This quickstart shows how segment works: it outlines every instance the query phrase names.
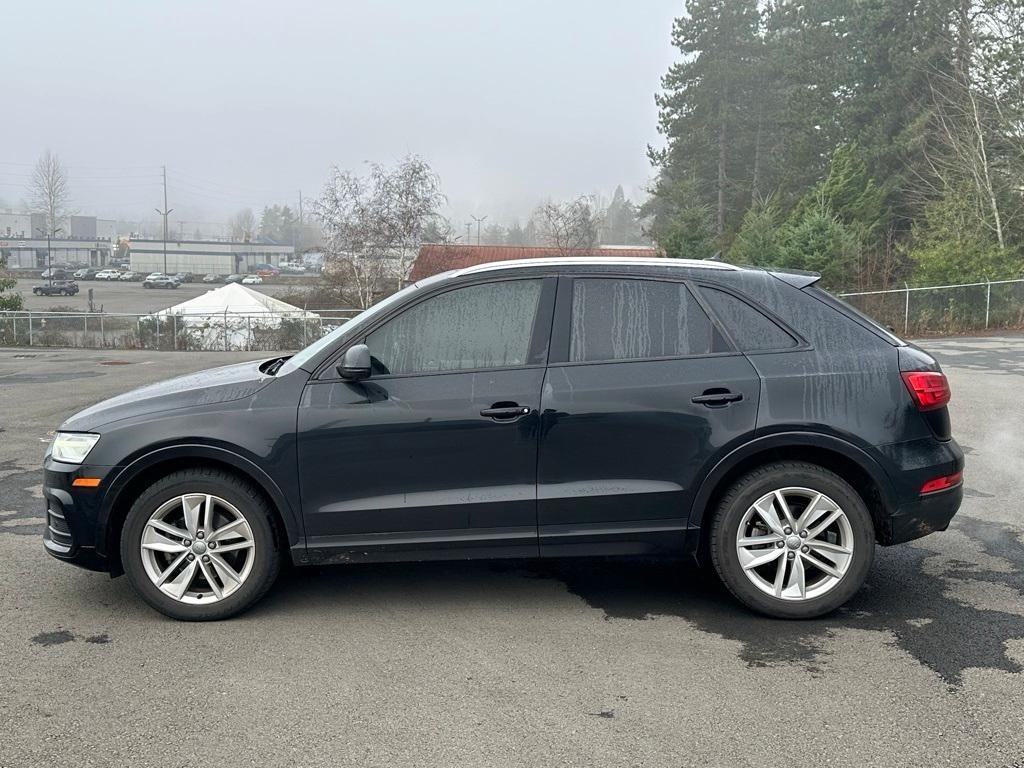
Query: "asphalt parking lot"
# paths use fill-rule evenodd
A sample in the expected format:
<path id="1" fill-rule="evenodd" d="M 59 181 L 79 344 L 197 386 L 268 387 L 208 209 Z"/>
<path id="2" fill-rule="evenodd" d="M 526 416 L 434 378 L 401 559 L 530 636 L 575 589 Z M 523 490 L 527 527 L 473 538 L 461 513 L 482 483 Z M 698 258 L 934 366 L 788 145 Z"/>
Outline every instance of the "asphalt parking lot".
<path id="1" fill-rule="evenodd" d="M 80 292 L 73 296 L 37 296 L 32 293 L 33 286 L 45 284 L 47 280 L 37 279 L 18 279 L 16 290 L 22 294 L 26 310 L 48 310 L 54 307 L 70 307 L 77 311 L 89 311 L 88 289 L 93 289 L 93 304 L 96 311 L 102 310 L 111 313 L 147 313 L 163 309 L 188 300 L 224 284 L 205 284 L 201 282 L 185 283 L 176 289 L 145 289 L 140 282 L 96 281 L 79 281 Z M 254 290 L 273 296 L 304 289 L 305 285 L 296 282 L 246 286 Z"/>
<path id="2" fill-rule="evenodd" d="M 65 416 L 108 395 L 160 378 L 258 355 L 0 349 L 0 736 L 0 766 L 213 765 L 673 766 L 789 764 L 843 766 L 1024 766 L 1024 520 L 1020 491 L 1024 467 L 1024 335 L 922 342 L 941 359 L 952 382 L 954 432 L 968 454 L 965 504 L 950 530 L 907 545 L 879 550 L 866 587 L 842 612 L 811 622 L 780 622 L 754 616 L 732 601 L 712 578 L 692 568 L 642 562 L 590 561 L 400 564 L 297 570 L 286 574 L 264 602 L 237 620 L 213 624 L 176 624 L 142 605 L 126 582 L 56 563 L 43 552 L 39 465 L 49 433 Z"/>

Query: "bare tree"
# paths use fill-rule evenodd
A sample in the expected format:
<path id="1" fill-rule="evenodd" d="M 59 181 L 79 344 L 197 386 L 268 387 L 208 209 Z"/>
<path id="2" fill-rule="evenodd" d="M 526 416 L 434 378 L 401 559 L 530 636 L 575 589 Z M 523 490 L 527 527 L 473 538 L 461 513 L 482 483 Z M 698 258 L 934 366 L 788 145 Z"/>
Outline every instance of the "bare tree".
<path id="1" fill-rule="evenodd" d="M 450 226 L 446 229 L 437 211 L 444 202 L 438 178 L 422 158 L 410 154 L 392 170 L 373 163 L 368 173 L 362 176 L 334 167 L 320 197 L 314 202 L 313 209 L 322 226 L 325 245 L 326 275 L 337 283 L 351 285 L 362 308 L 370 306 L 392 278 L 400 286 L 425 233 L 450 237 Z"/>
<path id="2" fill-rule="evenodd" d="M 47 150 L 39 159 L 35 165 L 29 185 L 29 203 L 32 210 L 45 216 L 47 231 L 52 234 L 56 232 L 59 223 L 68 213 L 69 187 L 67 171 L 59 157 Z"/>
<path id="3" fill-rule="evenodd" d="M 251 208 L 244 208 L 239 211 L 231 218 L 230 223 L 233 238 L 238 241 L 249 242 L 254 238 L 257 227 L 257 220 L 255 215 Z"/>
<path id="4" fill-rule="evenodd" d="M 538 234 L 539 240 L 544 244 L 558 249 L 564 254 L 574 249 L 593 248 L 597 241 L 598 218 L 593 211 L 590 200 L 584 196 L 567 202 L 557 202 L 549 201 L 541 205 L 534 211 L 532 219 Z"/>
<path id="5" fill-rule="evenodd" d="M 931 72 L 929 76 L 931 101 L 929 131 L 922 151 L 928 172 L 918 174 L 918 185 L 927 198 L 938 198 L 950 190 L 965 191 L 969 197 L 975 220 L 991 232 L 1000 249 L 1006 249 L 1006 227 L 1014 217 L 1022 214 L 1020 180 L 1024 175 L 1024 79 L 1020 75 L 1024 60 L 1024 43 L 1019 33 L 1020 24 L 1024 24 L 1024 3 L 976 4 L 964 2 L 955 13 L 954 36 L 949 42 L 955 54 L 952 70 Z"/>

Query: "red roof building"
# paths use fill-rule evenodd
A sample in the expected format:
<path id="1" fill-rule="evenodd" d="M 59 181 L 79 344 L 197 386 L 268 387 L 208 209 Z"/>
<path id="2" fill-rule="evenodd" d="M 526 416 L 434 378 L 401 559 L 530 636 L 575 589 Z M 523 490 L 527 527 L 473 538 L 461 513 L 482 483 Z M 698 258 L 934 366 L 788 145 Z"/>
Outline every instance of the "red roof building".
<path id="1" fill-rule="evenodd" d="M 570 257 L 602 257 L 643 258 L 659 257 L 664 254 L 659 248 L 639 246 L 609 246 L 586 249 L 564 249 L 553 247 L 466 245 L 453 244 L 423 244 L 410 270 L 409 281 L 414 282 L 443 272 L 492 262 L 524 259 Z"/>

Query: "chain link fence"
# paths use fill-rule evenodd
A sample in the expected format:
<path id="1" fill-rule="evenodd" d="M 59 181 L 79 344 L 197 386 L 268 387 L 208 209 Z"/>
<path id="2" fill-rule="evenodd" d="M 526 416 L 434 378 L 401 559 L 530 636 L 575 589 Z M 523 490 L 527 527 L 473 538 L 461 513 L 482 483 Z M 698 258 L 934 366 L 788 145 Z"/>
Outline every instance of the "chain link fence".
<path id="1" fill-rule="evenodd" d="M 312 312 L 234 314 L 229 312 L 202 315 L 101 313 L 26 310 L 0 312 L 0 346 L 40 346 L 127 349 L 223 351 L 275 351 L 300 349 L 356 316 L 361 310 L 347 308 Z M 957 334 L 975 330 L 1024 327 L 1024 279 L 845 293 L 839 296 L 880 323 L 906 336 Z"/>
<path id="2" fill-rule="evenodd" d="M 297 350 L 318 339 L 346 322 L 360 312 L 356 308 L 313 312 L 261 313 L 237 314 L 228 312 L 202 315 L 154 313 L 140 314 L 57 311 L 0 311 L 0 346 L 44 346 L 107 349 L 190 350 L 203 351 L 262 351 Z"/>
<path id="3" fill-rule="evenodd" d="M 1019 328 L 1024 326 L 1024 279 L 922 287 L 908 287 L 879 291 L 843 293 L 840 297 L 880 323 L 906 336 L 937 335 L 949 335 L 977 330 L 1007 328 Z"/>

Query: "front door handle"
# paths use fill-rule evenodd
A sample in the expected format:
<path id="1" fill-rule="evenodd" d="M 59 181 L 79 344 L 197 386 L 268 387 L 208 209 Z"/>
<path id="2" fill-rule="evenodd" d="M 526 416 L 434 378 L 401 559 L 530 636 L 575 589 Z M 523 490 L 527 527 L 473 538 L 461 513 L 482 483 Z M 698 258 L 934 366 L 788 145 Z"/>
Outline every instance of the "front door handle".
<path id="1" fill-rule="evenodd" d="M 527 415 L 531 412 L 531 408 L 515 404 L 507 405 L 503 405 L 495 404 L 494 406 L 481 410 L 480 415 L 484 417 L 503 422 L 515 421 Z"/>
<path id="2" fill-rule="evenodd" d="M 701 395 L 692 397 L 691 402 L 695 404 L 702 404 L 708 407 L 723 407 L 728 405 L 733 402 L 741 401 L 744 396 L 740 393 L 733 393 L 726 389 L 719 388 L 706 390 Z"/>

